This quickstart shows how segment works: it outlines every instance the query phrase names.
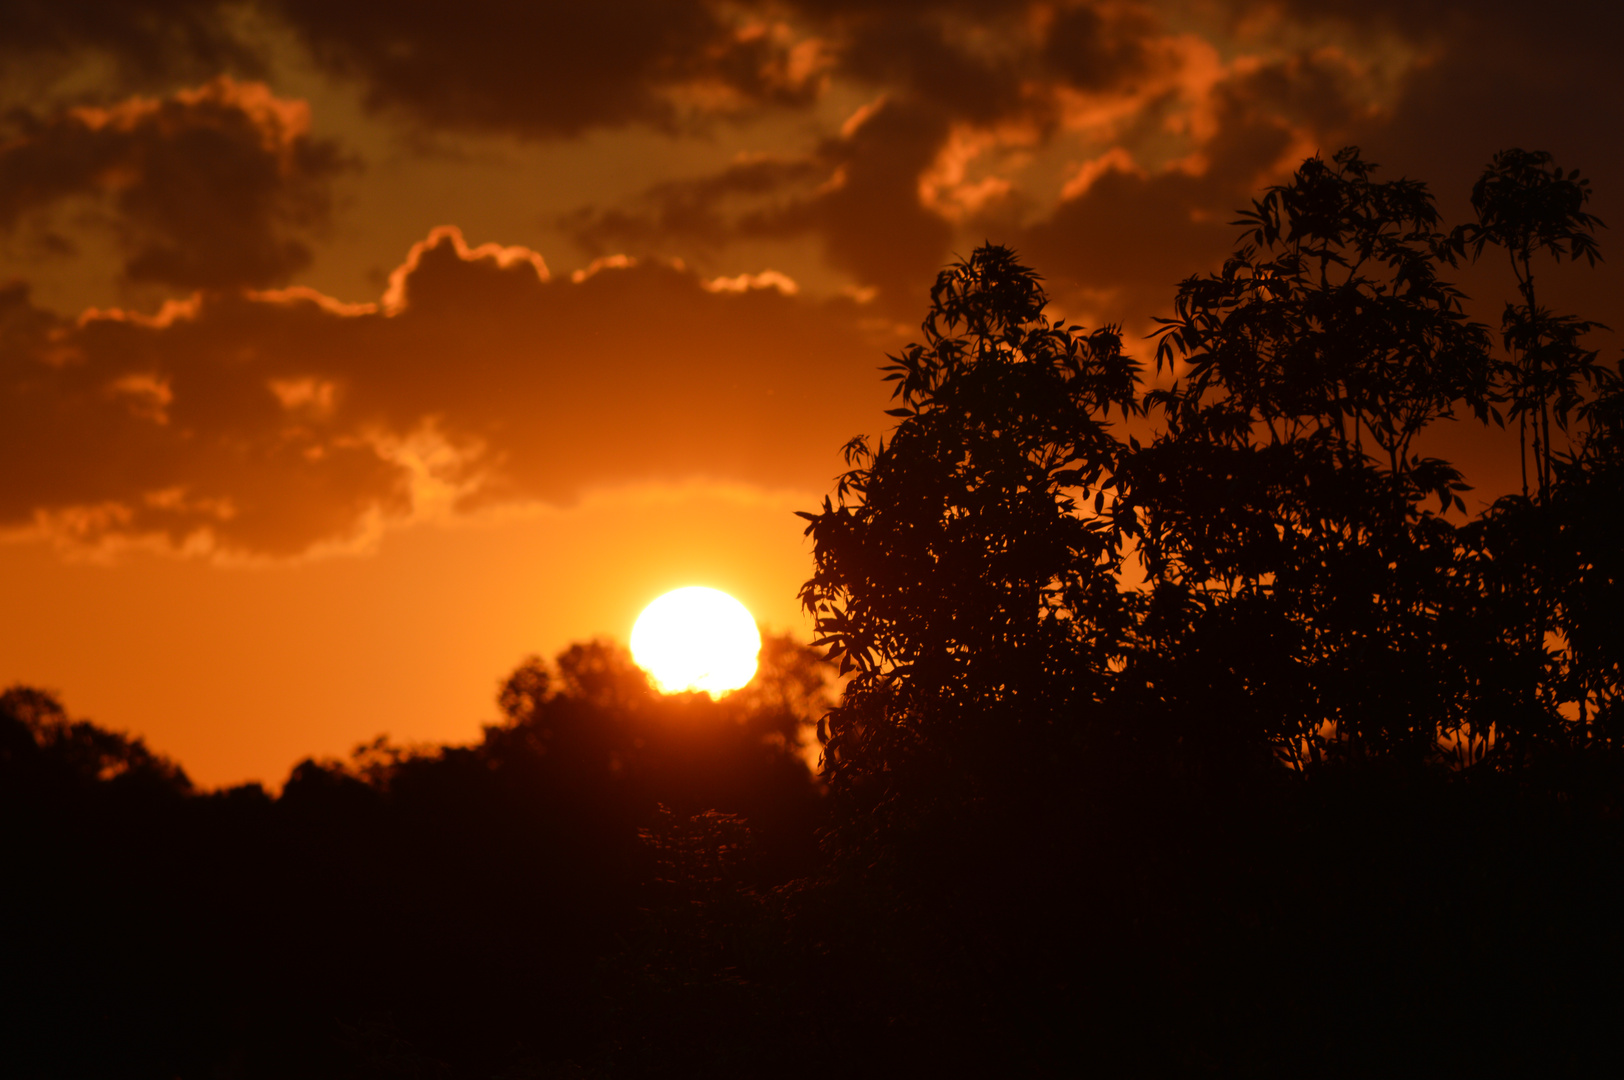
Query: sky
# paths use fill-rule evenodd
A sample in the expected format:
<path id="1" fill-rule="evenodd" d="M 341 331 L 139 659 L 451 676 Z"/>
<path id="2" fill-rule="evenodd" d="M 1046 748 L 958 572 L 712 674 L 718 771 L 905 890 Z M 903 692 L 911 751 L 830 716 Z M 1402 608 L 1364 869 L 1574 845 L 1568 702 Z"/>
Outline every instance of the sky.
<path id="1" fill-rule="evenodd" d="M 1088 326 L 1121 323 L 1135 352 L 1184 276 L 1216 269 L 1234 241 L 1233 212 L 1310 155 L 1358 144 L 1385 176 L 1427 180 L 1448 222 L 1466 220 L 1471 182 L 1498 149 L 1542 149 L 1593 179 L 1596 214 L 1616 223 L 1624 191 L 1624 81 L 1616 76 L 1624 8 L 1599 2 L 1562 5 L 1565 21 L 1520 0 L 1048 0 L 532 3 L 321 0 L 0 0 L 0 558 L 0 680 L 57 690 L 73 713 L 143 737 L 206 786 L 281 779 L 301 757 L 339 755 L 383 732 L 402 744 L 467 741 L 496 718 L 495 687 L 523 658 L 603 635 L 624 642 L 641 607 L 668 588 L 707 584 L 740 598 L 769 630 L 807 635 L 795 593 L 812 566 L 796 509 L 814 509 L 833 485 L 848 438 L 887 430 L 884 357 L 916 337 L 936 271 L 985 241 L 1011 245 L 1044 276 L 1056 313 Z M 1579 314 L 1624 327 L 1621 280 L 1610 262 L 1592 273 L 1552 270 L 1553 294 Z M 1448 448 L 1488 499 L 1516 468 L 1463 431 Z M 1459 278 L 1488 321 L 1512 292 L 1503 267 L 1472 266 Z"/>

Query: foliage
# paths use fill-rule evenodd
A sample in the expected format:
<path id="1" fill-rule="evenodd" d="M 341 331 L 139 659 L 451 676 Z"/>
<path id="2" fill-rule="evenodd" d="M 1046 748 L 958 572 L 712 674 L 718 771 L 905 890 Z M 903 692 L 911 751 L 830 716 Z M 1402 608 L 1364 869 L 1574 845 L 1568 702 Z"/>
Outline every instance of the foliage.
<path id="1" fill-rule="evenodd" d="M 1151 1072 L 1146 1046 L 1169 1047 L 1166 1016 L 1212 1018 L 1158 1063 L 1164 1072 L 1285 1072 L 1309 1060 L 1491 1058 L 1428 1034 L 1461 1025 L 1559 1025 L 1567 1035 L 1505 1050 L 1510 1058 L 1580 1060 L 1593 1042 L 1564 1018 L 1590 1013 L 1588 998 L 1552 1010 L 1522 991 L 1548 956 L 1616 955 L 1606 897 L 1624 896 L 1624 848 L 1619 844 L 1621 632 L 1624 389 L 1585 341 L 1600 325 L 1541 308 L 1532 283 L 1541 258 L 1599 259 L 1585 181 L 1535 152 L 1498 154 L 1475 191 L 1476 223 L 1448 229 L 1423 183 L 1385 179 L 1352 148 L 1304 165 L 1241 212 L 1236 250 L 1219 270 L 1181 283 L 1148 382 L 1109 329 L 1088 336 L 1049 315 L 1038 277 L 1005 248 L 986 246 L 940 275 L 919 343 L 893 359 L 897 426 L 872 454 L 855 439 L 833 496 L 807 518 L 816 567 L 801 596 L 831 654 L 855 674 L 824 728 L 836 809 L 825 872 L 801 900 L 831 926 L 815 947 L 838 961 L 847 993 L 875 1013 L 907 1000 L 891 1041 L 929 1015 L 952 1071 L 1077 1072 L 1077 1058 L 1010 1062 L 1011 1047 L 1055 1046 L 1045 1015 L 1103 1071 Z M 1435 455 L 1446 422 L 1499 433 L 1509 422 L 1533 458 L 1533 488 L 1469 515 L 1463 472 Z M 1509 252 L 1517 291 L 1497 336 L 1472 318 L 1451 271 L 1494 246 Z M 1583 912 L 1545 940 L 1552 905 Z"/>
<path id="2" fill-rule="evenodd" d="M 1534 258 L 1543 250 L 1553 261 L 1585 259 L 1592 267 L 1600 258 L 1593 231 L 1604 223 L 1583 209 L 1591 194 L 1588 182 L 1575 170 L 1565 174 L 1548 153 L 1513 149 L 1497 154 L 1473 189 L 1472 200 L 1479 221 L 1456 230 L 1454 242 L 1478 259 L 1488 244 L 1504 249 L 1514 274 L 1521 303 L 1507 303 L 1502 316 L 1502 339 L 1507 355 L 1499 366 L 1500 401 L 1507 405 L 1507 415 L 1518 420 L 1524 496 L 1529 494 L 1527 449 L 1532 445 L 1538 494 L 1545 495 L 1555 481 L 1556 435 L 1566 433 L 1572 416 L 1586 406 L 1594 390 L 1616 378 L 1616 372 L 1599 364 L 1597 351 L 1583 348 L 1582 338 L 1602 325 L 1555 313 L 1537 303 Z"/>
<path id="3" fill-rule="evenodd" d="M 1445 461 L 1418 455 L 1415 441 L 1430 424 L 1463 411 L 1483 421 L 1489 414 L 1493 365 L 1488 334 L 1463 315 L 1460 292 L 1440 277 L 1456 254 L 1425 186 L 1411 180 L 1374 181 L 1373 167 L 1350 148 L 1327 163 L 1315 157 L 1243 212 L 1241 244 L 1219 273 L 1182 282 L 1158 347 L 1158 369 L 1177 370 L 1178 380 L 1145 396 L 1166 418 L 1166 430 L 1133 461 L 1134 496 L 1155 605 L 1135 667 L 1150 714 L 1208 753 L 1265 746 L 1294 764 L 1373 752 L 1421 760 L 1471 722 L 1459 688 L 1462 668 L 1486 659 L 1450 639 L 1460 609 L 1458 545 L 1443 512 L 1463 509 L 1461 474 Z"/>
<path id="4" fill-rule="evenodd" d="M 988 246 L 937 277 L 922 343 L 907 348 L 887 369 L 901 421 L 890 439 L 871 451 L 860 438 L 847 447 L 848 471 L 820 513 L 807 514 L 817 565 L 800 597 L 817 621 L 820 641 L 852 676 L 824 731 L 830 781 L 836 784 L 933 763 L 953 774 L 956 762 L 1006 755 L 1047 755 L 1080 736 L 1078 709 L 1103 696 L 1126 619 L 1116 581 L 1122 562 L 1123 529 L 1105 510 L 1123 448 L 1108 418 L 1134 412 L 1136 364 L 1125 357 L 1114 326 L 1089 333 L 1046 317 L 1039 278 L 1006 248 Z"/>
<path id="5" fill-rule="evenodd" d="M 530 659 L 501 684 L 502 719 L 472 745 L 404 748 L 381 739 L 362 745 L 348 761 L 301 761 L 274 798 L 256 784 L 217 792 L 192 791 L 175 769 L 136 741 L 69 717 L 53 696 L 19 687 L 0 695 L 0 863 L 6 873 L 0 916 L 20 931 L 7 949 L 7 977 L 29 990 L 0 1021 L 10 1075 L 258 1076 L 549 1075 L 538 1063 L 589 1057 L 613 1021 L 598 996 L 601 967 L 642 924 L 640 908 L 668 903 L 657 878 L 692 872 L 688 866 L 662 869 L 638 841 L 638 829 L 660 829 L 662 804 L 722 824 L 748 815 L 753 844 L 745 891 L 809 871 L 826 807 L 797 743 L 818 710 L 825 669 L 804 646 L 769 636 L 759 687 L 750 695 L 656 695 L 621 647 L 598 641 L 569 648 L 552 664 Z"/>
<path id="6" fill-rule="evenodd" d="M 1536 152 L 1498 154 L 1473 192 L 1478 222 L 1447 230 L 1424 183 L 1376 179 L 1376 167 L 1350 147 L 1328 161 L 1315 157 L 1241 213 L 1239 244 L 1219 272 L 1183 281 L 1158 335 L 1156 384 L 1147 388 L 1111 328 L 1088 335 L 1050 319 L 1036 273 L 992 245 L 940 275 L 920 343 L 893 359 L 897 428 L 875 453 L 854 439 L 835 497 L 808 518 L 817 567 L 801 595 L 832 655 L 857 673 L 825 730 L 833 784 L 872 806 L 910 786 L 919 805 L 940 802 L 945 788 L 910 771 L 934 761 L 955 799 L 1036 782 L 1051 759 L 1077 760 L 1081 732 L 1109 731 L 1171 767 L 1232 770 L 1378 759 L 1413 769 L 1438 764 L 1513 767 L 1540 747 L 1586 744 L 1615 713 L 1616 655 L 1593 598 L 1611 593 L 1613 557 L 1592 508 L 1616 503 L 1614 372 L 1582 343 L 1598 323 L 1553 314 L 1535 301 L 1535 256 L 1597 260 L 1587 182 Z M 1467 521 L 1462 472 L 1426 451 L 1441 420 L 1503 426 L 1508 416 L 1533 435 L 1536 493 Z M 1508 304 L 1498 342 L 1470 317 L 1448 271 L 1492 245 L 1508 251 L 1521 303 Z M 1161 421 L 1152 438 L 1122 440 L 1106 422 L 1114 405 L 1119 417 Z"/>
<path id="7" fill-rule="evenodd" d="M 167 759 L 150 751 L 142 740 L 104 729 L 88 722 L 71 720 L 55 695 L 29 687 L 15 686 L 0 693 L 0 775 L 7 787 L 43 785 L 60 790 L 102 784 L 181 795 L 191 792 L 191 784 L 183 770 Z"/>

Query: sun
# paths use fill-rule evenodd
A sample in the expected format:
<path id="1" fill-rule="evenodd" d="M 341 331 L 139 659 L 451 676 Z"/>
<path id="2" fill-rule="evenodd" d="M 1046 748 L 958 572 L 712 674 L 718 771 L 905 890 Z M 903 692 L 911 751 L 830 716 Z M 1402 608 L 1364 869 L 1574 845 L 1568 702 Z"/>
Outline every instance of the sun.
<path id="1" fill-rule="evenodd" d="M 629 639 L 634 661 L 650 674 L 662 692 L 705 691 L 715 698 L 747 684 L 755 673 L 761 642 L 755 620 L 741 602 L 721 591 L 699 585 L 667 592 L 649 604 L 636 621 Z"/>

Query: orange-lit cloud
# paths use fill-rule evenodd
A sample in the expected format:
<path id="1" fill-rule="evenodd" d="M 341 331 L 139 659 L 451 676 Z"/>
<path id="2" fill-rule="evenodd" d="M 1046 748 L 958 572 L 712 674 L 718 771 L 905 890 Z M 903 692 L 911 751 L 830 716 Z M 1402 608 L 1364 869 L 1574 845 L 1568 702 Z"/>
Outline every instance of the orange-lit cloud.
<path id="1" fill-rule="evenodd" d="M 773 271 L 716 282 L 664 261 L 622 261 L 576 279 L 550 279 L 539 257 L 520 248 L 468 248 L 455 229 L 439 229 L 414 250 L 379 304 L 342 305 L 306 290 L 201 296 L 150 317 L 95 311 L 73 322 L 38 311 L 16 287 L 0 300 L 0 493 L 0 528 L 38 529 L 79 545 L 158 538 L 175 548 L 286 556 L 365 537 L 384 523 L 517 501 L 568 504 L 590 487 L 695 477 L 819 490 L 834 470 L 828 454 L 866 421 L 862 401 L 877 352 L 851 301 L 812 302 L 795 295 L 794 282 Z"/>
<path id="2" fill-rule="evenodd" d="M 806 3 L 795 8 L 829 45 L 833 75 L 881 89 L 806 153 L 744 158 L 708 175 L 656 182 L 628 203 L 580 208 L 562 223 L 583 249 L 673 252 L 759 239 L 815 240 L 829 262 L 901 314 L 917 306 L 924 284 L 957 246 L 992 237 L 1061 249 L 1060 272 L 1084 263 L 1110 269 L 1108 285 L 1089 267 L 1075 285 L 1142 301 L 1216 255 L 1210 221 L 1228 221 L 1230 209 L 1322 147 L 1332 148 L 1389 120 L 1407 67 L 1380 59 L 1388 40 L 1336 47 L 1312 35 L 1291 39 L 1292 14 L 1279 10 L 1229 37 L 1204 37 L 1175 4 L 1105 3 L 899 7 Z M 1086 230 L 1092 217 L 1111 224 L 1109 256 Z M 1126 243 L 1133 229 L 1150 229 L 1159 252 L 1146 259 L 1144 242 Z M 1158 195 L 1119 201 L 1142 188 Z"/>
<path id="3" fill-rule="evenodd" d="M 75 57 L 107 67 L 103 87 L 167 84 L 207 71 L 249 72 L 300 63 L 350 88 L 380 116 L 420 132 L 512 136 L 541 141 L 573 141 L 606 129 L 640 129 L 679 138 L 726 124 L 803 125 L 807 138 L 718 168 L 663 171 L 651 161 L 643 195 L 577 207 L 563 228 L 588 258 L 618 252 L 671 257 L 709 251 L 722 277 L 748 270 L 717 255 L 741 244 L 814 242 L 825 265 L 854 289 L 869 289 L 898 316 L 914 307 L 929 276 L 953 253 L 986 238 L 1007 240 L 1076 215 L 1074 204 L 1110 163 L 1156 187 L 1187 189 L 1174 172 L 1207 177 L 1198 206 L 1169 206 L 1186 230 L 1158 221 L 1159 241 L 1185 250 L 1155 261 L 1159 267 L 1205 259 L 1213 249 L 1202 225 L 1310 152 L 1358 139 L 1376 161 L 1397 161 L 1446 188 L 1507 144 L 1548 145 L 1570 161 L 1624 105 L 1616 80 L 1599 79 L 1622 17 L 1610 5 L 1581 5 L 1584 32 L 1509 0 L 1323 3 L 1294 0 L 1044 0 L 885 4 L 843 0 L 745 0 L 677 5 L 631 0 L 584 6 L 471 0 L 454 8 L 406 5 L 386 15 L 360 2 L 158 0 L 76 1 L 30 8 L 0 44 L 13 73 Z M 261 260 L 236 271 L 238 279 L 284 280 L 298 248 L 233 244 Z M 130 270 L 199 285 L 202 271 L 151 270 L 133 257 Z M 1111 284 L 1125 298 L 1172 284 L 1141 279 Z M 85 90 L 68 79 L 51 92 L 85 102 Z M 294 227 L 279 234 L 290 244 L 305 243 Z"/>
<path id="4" fill-rule="evenodd" d="M 1184 143 L 1189 152 L 1156 171 L 1141 167 L 1133 154 L 1118 144 L 1075 170 L 1051 213 L 1024 225 L 1016 234 L 1017 245 L 1049 275 L 1098 294 L 1111 292 L 1113 317 L 1142 321 L 1165 305 L 1173 284 L 1194 273 L 1216 269 L 1234 241 L 1233 208 L 1246 205 L 1256 192 L 1309 155 L 1353 141 L 1369 119 L 1365 101 L 1351 89 L 1352 78 L 1335 55 L 1239 65 L 1210 84 L 1202 101 L 1204 137 Z"/>

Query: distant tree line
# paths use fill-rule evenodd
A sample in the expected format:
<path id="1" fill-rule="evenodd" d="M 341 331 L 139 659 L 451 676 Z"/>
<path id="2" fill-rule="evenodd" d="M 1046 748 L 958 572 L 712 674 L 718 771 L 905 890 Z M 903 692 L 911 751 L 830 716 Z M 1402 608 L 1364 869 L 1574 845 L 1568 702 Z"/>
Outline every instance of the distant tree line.
<path id="1" fill-rule="evenodd" d="M 552 664 L 530 659 L 501 685 L 502 718 L 475 745 L 405 749 L 377 739 L 345 761 L 302 761 L 274 798 L 258 785 L 197 792 L 182 771 L 141 743 L 69 717 L 54 696 L 21 687 L 0 694 L 0 856 L 5 874 L 5 1071 L 9 1076 L 112 1077 L 533 1075 L 543 1062 L 587 1056 L 616 1038 L 606 1000 L 622 981 L 614 961 L 645 920 L 667 825 L 720 806 L 749 819 L 753 841 L 745 882 L 780 881 L 811 872 L 825 800 L 801 753 L 801 737 L 823 708 L 827 672 L 810 650 L 769 634 L 754 684 L 717 702 L 704 695 L 657 695 L 623 648 L 602 641 L 570 647 Z"/>
<path id="2" fill-rule="evenodd" d="M 1239 245 L 1220 271 L 1182 282 L 1149 368 L 1130 357 L 1115 326 L 1089 331 L 1051 318 L 1038 274 L 992 244 L 939 275 L 919 342 L 892 359 L 896 427 L 882 442 L 852 441 L 835 493 L 807 517 L 815 568 L 802 593 L 822 651 L 771 638 L 757 683 L 724 699 L 655 695 L 621 648 L 597 642 L 522 665 L 500 687 L 502 718 L 476 745 L 405 750 L 380 739 L 343 762 L 302 762 L 275 798 L 256 786 L 204 793 L 143 744 L 70 719 L 54 697 L 19 687 L 0 697 L 0 804 L 13 1006 L 3 1022 L 23 1075 L 494 1077 L 616 1076 L 1365 1075 L 1392 1070 L 1574 1072 L 1610 1057 L 1624 939 L 1619 600 L 1624 388 L 1589 343 L 1598 324 L 1548 309 L 1547 266 L 1599 259 L 1587 182 L 1536 152 L 1498 154 L 1473 191 L 1474 222 L 1446 228 L 1424 184 L 1386 180 L 1354 149 L 1304 165 L 1241 213 Z M 1481 425 L 1516 447 L 1521 489 L 1469 514 L 1462 471 L 1434 455 L 1442 424 Z M 1487 258 L 1512 271 L 1498 329 L 1473 322 L 1450 271 Z M 824 760 L 815 778 L 798 751 L 816 722 Z"/>

